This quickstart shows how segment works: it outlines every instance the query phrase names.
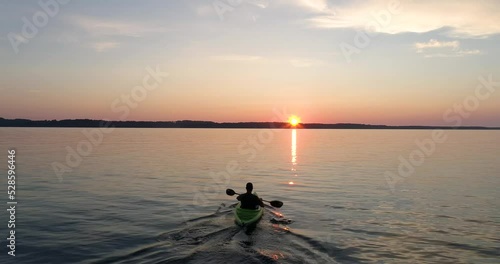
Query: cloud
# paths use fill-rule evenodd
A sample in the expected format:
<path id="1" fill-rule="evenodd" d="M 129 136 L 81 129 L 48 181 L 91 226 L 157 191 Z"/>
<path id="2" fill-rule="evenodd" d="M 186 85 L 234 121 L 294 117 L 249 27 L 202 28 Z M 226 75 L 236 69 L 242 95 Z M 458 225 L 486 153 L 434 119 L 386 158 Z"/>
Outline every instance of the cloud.
<path id="1" fill-rule="evenodd" d="M 135 23 L 111 20 L 104 19 L 92 17 L 78 16 L 74 16 L 69 19 L 72 23 L 85 31 L 92 36 L 117 36 L 140 37 L 149 33 L 157 33 L 164 32 L 167 30 L 161 27 L 150 25 L 143 24 L 139 23 Z"/>
<path id="2" fill-rule="evenodd" d="M 317 12 L 325 12 L 329 11 L 328 8 L 328 1 L 326 0 L 284 0 L 289 3 L 302 7 L 310 11 Z"/>
<path id="3" fill-rule="evenodd" d="M 422 53 L 426 58 L 439 57 L 461 57 L 469 55 L 477 55 L 482 54 L 481 51 L 476 49 L 472 50 L 467 50 L 461 49 L 459 41 L 439 41 L 435 39 L 432 39 L 427 42 L 418 42 L 414 44 L 417 53 Z"/>
<path id="4" fill-rule="evenodd" d="M 245 61 L 247 62 L 260 60 L 263 58 L 259 56 L 240 55 L 234 54 L 230 54 L 228 55 L 224 55 L 212 56 L 209 58 L 213 60 L 226 61 Z"/>
<path id="5" fill-rule="evenodd" d="M 467 55 L 478 55 L 483 53 L 480 50 L 476 49 L 472 50 L 459 50 L 457 53 L 462 56 Z"/>
<path id="6" fill-rule="evenodd" d="M 447 53 L 439 53 L 425 54 L 424 56 L 425 58 L 448 57 L 463 57 L 469 55 L 478 55 L 483 53 L 479 50 L 475 49 L 476 50 L 462 50 L 457 52 Z"/>
<path id="7" fill-rule="evenodd" d="M 96 43 L 91 43 L 90 46 L 92 48 L 96 51 L 99 52 L 103 52 L 108 50 L 113 49 L 119 46 L 119 43 L 115 42 L 94 42 Z"/>
<path id="8" fill-rule="evenodd" d="M 65 18 L 68 21 L 79 29 L 84 31 L 86 34 L 65 33 L 67 35 L 62 35 L 56 40 L 59 42 L 69 44 L 83 42 L 83 45 L 91 48 L 98 52 L 104 52 L 116 48 L 120 45 L 120 37 L 129 37 L 138 38 L 143 37 L 149 34 L 153 34 L 167 31 L 165 27 L 160 27 L 143 23 L 126 22 L 117 20 L 104 19 L 100 18 L 84 16 L 73 16 Z"/>
<path id="9" fill-rule="evenodd" d="M 424 52 L 422 51 L 426 49 L 445 48 L 451 48 L 454 50 L 458 49 L 460 45 L 459 41 L 440 42 L 434 39 L 432 39 L 428 42 L 419 42 L 415 43 L 415 47 L 416 47 L 418 53 Z"/>
<path id="10" fill-rule="evenodd" d="M 327 2 L 322 0 L 289 0 L 290 4 L 301 6 L 306 12 L 314 12 L 315 16 L 306 20 L 308 26 L 316 28 L 352 28 L 362 30 L 375 31 L 383 33 L 394 34 L 409 32 L 418 33 L 430 32 L 439 29 L 446 29 L 447 36 L 465 38 L 480 38 L 500 33 L 500 2 L 493 0 L 462 1 L 456 0 L 443 0 L 439 1 L 425 0 L 414 1 L 408 0 L 395 1 L 400 3 L 395 12 L 390 13 L 393 9 L 389 8 L 389 3 L 394 2 L 381 0 L 352 1 L 336 6 L 329 6 Z M 377 23 L 377 27 L 372 26 L 367 28 L 368 23 Z"/>

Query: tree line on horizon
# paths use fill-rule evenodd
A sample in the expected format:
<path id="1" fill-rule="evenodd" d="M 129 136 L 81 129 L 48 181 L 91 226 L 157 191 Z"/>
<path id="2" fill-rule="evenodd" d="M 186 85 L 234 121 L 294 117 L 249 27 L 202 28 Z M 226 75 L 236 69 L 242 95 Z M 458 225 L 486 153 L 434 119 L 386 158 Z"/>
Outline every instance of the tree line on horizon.
<path id="1" fill-rule="evenodd" d="M 17 119 L 6 119 L 0 117 L 0 127 L 99 127 L 112 126 L 118 128 L 269 128 L 293 128 L 289 123 L 285 122 L 221 122 L 188 120 L 170 121 L 113 121 L 86 119 L 43 120 Z M 297 128 L 314 129 L 431 129 L 435 128 L 442 129 L 500 129 L 500 127 L 495 128 L 491 127 L 471 126 L 467 127 L 427 126 L 398 126 L 376 125 L 365 124 L 343 123 L 330 124 L 316 123 L 304 123 L 298 125 Z"/>

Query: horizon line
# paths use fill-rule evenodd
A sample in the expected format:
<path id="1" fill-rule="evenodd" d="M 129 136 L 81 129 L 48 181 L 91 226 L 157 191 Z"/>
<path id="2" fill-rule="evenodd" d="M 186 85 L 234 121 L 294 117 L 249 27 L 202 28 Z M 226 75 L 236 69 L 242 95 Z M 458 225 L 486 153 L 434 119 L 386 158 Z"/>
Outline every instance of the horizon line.
<path id="1" fill-rule="evenodd" d="M 70 124 L 57 126 L 57 123 L 64 122 L 94 122 L 119 123 L 135 123 L 139 125 L 140 123 L 171 124 L 191 123 L 191 125 L 197 125 L 199 126 L 187 127 L 155 127 L 149 126 L 149 128 L 265 128 L 260 126 L 256 127 L 206 127 L 200 126 L 204 123 L 206 125 L 210 124 L 215 125 L 251 125 L 276 124 L 280 124 L 282 127 L 272 127 L 270 128 L 285 129 L 293 128 L 304 129 L 309 129 L 348 128 L 345 126 L 351 126 L 354 128 L 361 128 L 374 129 L 378 128 L 383 129 L 397 128 L 404 129 L 473 129 L 483 129 L 500 130 L 500 127 L 484 126 L 477 125 L 469 126 L 457 126 L 435 125 L 392 125 L 376 124 L 354 123 L 300 123 L 294 127 L 285 121 L 237 121 L 229 122 L 227 121 L 221 122 L 205 120 L 193 120 L 187 119 L 171 121 L 131 120 L 117 120 L 95 119 L 84 118 L 74 119 L 55 119 L 35 120 L 23 118 L 19 118 L 9 119 L 0 117 L 0 127 L 86 127 L 81 124 L 72 126 Z M 1 122 L 31 122 L 36 124 L 25 124 L 21 126 L 21 124 L 13 125 L 15 126 L 2 124 Z M 148 128 L 148 126 L 140 126 L 137 128 Z M 87 127 L 96 127 L 94 124 Z M 127 128 L 122 126 L 116 128 Z"/>

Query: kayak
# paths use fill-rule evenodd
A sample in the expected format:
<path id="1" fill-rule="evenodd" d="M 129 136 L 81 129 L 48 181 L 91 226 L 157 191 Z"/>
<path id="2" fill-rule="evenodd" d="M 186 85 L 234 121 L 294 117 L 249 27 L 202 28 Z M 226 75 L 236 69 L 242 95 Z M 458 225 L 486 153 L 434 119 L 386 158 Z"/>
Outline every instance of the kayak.
<path id="1" fill-rule="evenodd" d="M 238 203 L 234 211 L 235 219 L 235 223 L 240 226 L 244 226 L 253 224 L 258 222 L 261 218 L 264 212 L 264 208 L 263 207 L 259 207 L 259 209 L 251 210 L 253 209 L 246 209 L 240 208 L 241 203 Z"/>

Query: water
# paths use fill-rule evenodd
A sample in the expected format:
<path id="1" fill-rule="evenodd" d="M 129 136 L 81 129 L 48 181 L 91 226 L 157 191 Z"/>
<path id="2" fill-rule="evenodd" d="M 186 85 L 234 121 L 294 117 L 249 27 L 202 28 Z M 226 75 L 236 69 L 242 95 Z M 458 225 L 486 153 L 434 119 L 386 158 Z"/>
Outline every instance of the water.
<path id="1" fill-rule="evenodd" d="M 424 263 L 498 263 L 500 255 L 500 175 L 500 131 L 446 131 L 447 140 L 436 145 L 435 150 L 413 173 L 396 183 L 393 193 L 384 175 L 386 171 L 397 172 L 400 155 L 406 158 L 416 149 L 415 140 L 430 139 L 432 130 L 290 130 L 118 129 L 105 136 L 102 143 L 90 150 L 91 154 L 83 159 L 80 165 L 63 174 L 60 182 L 52 167 L 53 162 L 66 163 L 67 147 L 75 148 L 86 139 L 81 129 L 39 128 L 0 128 L 0 149 L 4 155 L 0 173 L 6 175 L 7 149 L 14 146 L 17 151 L 17 195 L 19 203 L 16 214 L 16 258 L 9 257 L 4 244 L 0 259 L 1 263 Z M 247 181 L 252 181 L 257 192 L 265 199 L 284 201 L 282 209 L 266 208 L 265 216 L 250 236 L 234 225 L 230 207 L 236 201 L 223 193 L 226 187 L 242 192 Z M 1 234 L 7 237 L 7 214 L 1 214 Z M 2 186 L 6 187 L 6 177 L 2 175 Z M 283 223 L 270 223 L 273 217 Z M 6 191 L 1 200 L 7 201 Z"/>

